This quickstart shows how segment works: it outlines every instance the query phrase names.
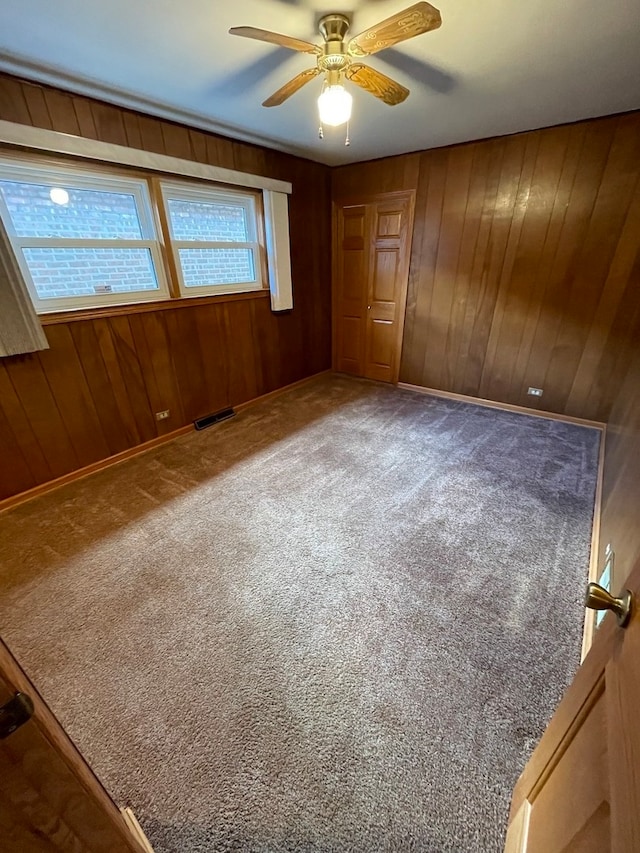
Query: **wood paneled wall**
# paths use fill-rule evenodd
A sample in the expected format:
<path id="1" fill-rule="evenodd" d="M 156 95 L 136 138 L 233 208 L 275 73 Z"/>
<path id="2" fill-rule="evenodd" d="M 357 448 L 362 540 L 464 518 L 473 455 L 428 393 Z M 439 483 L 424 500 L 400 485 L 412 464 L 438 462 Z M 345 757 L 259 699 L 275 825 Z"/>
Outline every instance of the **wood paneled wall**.
<path id="1" fill-rule="evenodd" d="M 164 305 L 156 310 L 107 311 L 101 316 L 46 325 L 51 349 L 35 355 L 0 360 L 0 500 L 189 424 L 197 416 L 239 403 L 330 367 L 330 173 L 327 167 L 267 149 L 224 138 L 0 74 L 0 118 L 293 182 L 290 212 L 294 310 L 274 315 L 267 295 L 220 301 L 191 301 L 184 307 Z M 168 408 L 171 418 L 158 422 L 153 413 Z"/>
<path id="2" fill-rule="evenodd" d="M 604 563 L 604 548 L 610 542 L 615 553 L 612 589 L 617 594 L 622 587 L 629 573 L 640 558 L 640 335 L 636 340 L 636 350 L 630 354 L 627 374 L 616 396 L 607 428 L 600 538 L 600 568 Z M 640 277 L 635 281 L 640 288 Z"/>
<path id="3" fill-rule="evenodd" d="M 640 246 L 640 112 L 333 169 L 333 199 L 384 191 L 417 188 L 417 196 L 404 342 L 400 378 L 404 382 L 603 421 L 607 419 L 626 364 L 630 343 L 639 326 L 638 253 Z M 544 388 L 543 398 L 527 396 L 528 386 Z"/>

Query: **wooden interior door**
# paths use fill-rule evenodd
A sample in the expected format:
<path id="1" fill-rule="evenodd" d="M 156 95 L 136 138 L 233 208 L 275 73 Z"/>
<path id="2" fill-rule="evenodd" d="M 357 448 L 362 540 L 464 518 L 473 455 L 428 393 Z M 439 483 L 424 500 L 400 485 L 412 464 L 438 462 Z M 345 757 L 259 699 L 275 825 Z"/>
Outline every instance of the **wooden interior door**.
<path id="1" fill-rule="evenodd" d="M 0 706 L 4 706 L 19 692 L 31 698 L 34 708 L 33 716 L 13 732 L 0 740 L 0 849 L 5 853 L 146 853 L 151 849 L 136 838 L 122 815 L 5 645 L 0 640 Z"/>
<path id="2" fill-rule="evenodd" d="M 384 194 L 338 205 L 335 211 L 334 249 L 334 339 L 335 343 L 334 366 L 339 371 L 382 381 L 398 382 L 407 291 L 414 204 L 414 194 L 410 192 Z"/>
<path id="3" fill-rule="evenodd" d="M 619 627 L 613 614 L 607 614 L 584 661 L 514 789 L 505 853 L 635 853 L 640 850 L 640 725 L 637 720 L 640 706 L 640 561 L 625 584 L 635 596 L 631 620 L 626 628 Z"/>

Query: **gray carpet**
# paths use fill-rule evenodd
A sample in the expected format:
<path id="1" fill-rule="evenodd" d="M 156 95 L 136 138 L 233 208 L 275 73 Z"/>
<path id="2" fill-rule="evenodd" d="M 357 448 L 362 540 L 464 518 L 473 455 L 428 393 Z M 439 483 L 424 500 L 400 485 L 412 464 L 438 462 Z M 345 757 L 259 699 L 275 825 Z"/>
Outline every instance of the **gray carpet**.
<path id="1" fill-rule="evenodd" d="M 502 849 L 510 790 L 578 665 L 599 435 L 595 430 L 430 397 L 340 377 L 323 377 L 201 433 L 191 435 L 0 515 L 0 630 L 117 801 L 131 803 L 157 852 L 266 851 L 423 851 L 429 853 L 496 853 Z"/>

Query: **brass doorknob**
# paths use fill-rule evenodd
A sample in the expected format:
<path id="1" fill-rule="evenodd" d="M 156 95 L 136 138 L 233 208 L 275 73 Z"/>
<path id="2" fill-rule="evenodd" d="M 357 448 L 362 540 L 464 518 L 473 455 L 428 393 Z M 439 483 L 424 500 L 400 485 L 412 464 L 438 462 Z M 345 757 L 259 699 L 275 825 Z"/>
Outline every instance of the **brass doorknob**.
<path id="1" fill-rule="evenodd" d="M 587 587 L 585 602 L 585 607 L 596 610 L 612 610 L 616 615 L 618 623 L 622 628 L 628 624 L 631 614 L 633 598 L 631 591 L 627 589 L 617 598 L 613 596 L 604 588 L 598 584 L 591 582 Z"/>

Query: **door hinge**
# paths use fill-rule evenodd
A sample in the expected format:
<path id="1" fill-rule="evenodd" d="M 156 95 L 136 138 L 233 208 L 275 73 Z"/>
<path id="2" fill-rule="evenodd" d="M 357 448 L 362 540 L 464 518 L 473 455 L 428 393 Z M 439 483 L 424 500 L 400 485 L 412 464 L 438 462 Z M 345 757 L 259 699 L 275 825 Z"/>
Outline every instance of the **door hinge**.
<path id="1" fill-rule="evenodd" d="M 15 696 L 4 705 L 0 707 L 0 739 L 4 739 L 13 733 L 33 716 L 34 710 L 34 706 L 33 702 L 29 696 L 23 693 L 17 692 Z"/>

